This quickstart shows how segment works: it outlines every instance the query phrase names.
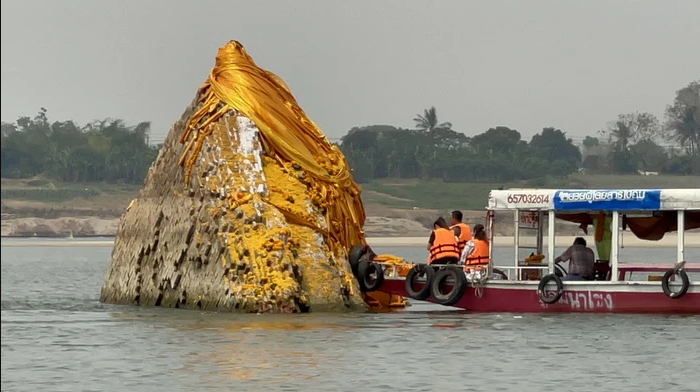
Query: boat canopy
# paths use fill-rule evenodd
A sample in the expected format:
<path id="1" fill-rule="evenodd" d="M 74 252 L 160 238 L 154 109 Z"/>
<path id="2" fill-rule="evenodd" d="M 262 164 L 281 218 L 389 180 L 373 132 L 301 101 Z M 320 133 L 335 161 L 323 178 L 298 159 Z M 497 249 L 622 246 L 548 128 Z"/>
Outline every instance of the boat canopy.
<path id="1" fill-rule="evenodd" d="M 614 211 L 622 215 L 622 226 L 628 228 L 639 238 L 649 240 L 660 240 L 666 232 L 678 231 L 678 211 L 684 211 L 684 230 L 700 229 L 700 188 L 692 189 L 615 189 L 581 190 L 524 189 L 492 190 L 489 195 L 488 209 L 495 211 L 554 211 L 557 218 L 579 224 L 585 233 L 589 225 L 593 225 L 595 220 Z"/>
<path id="2" fill-rule="evenodd" d="M 616 211 L 620 212 L 651 211 L 674 211 L 678 210 L 695 211 L 700 211 L 700 188 L 691 189 L 597 189 L 593 190 L 583 189 L 522 189 L 492 190 L 489 195 L 488 210 L 536 210 L 564 212 L 581 212 Z"/>

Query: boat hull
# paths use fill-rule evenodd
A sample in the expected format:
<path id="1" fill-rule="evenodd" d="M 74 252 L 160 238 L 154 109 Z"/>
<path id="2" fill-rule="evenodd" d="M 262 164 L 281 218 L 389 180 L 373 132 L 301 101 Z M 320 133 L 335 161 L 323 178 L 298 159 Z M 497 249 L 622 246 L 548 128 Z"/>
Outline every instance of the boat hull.
<path id="1" fill-rule="evenodd" d="M 670 298 L 664 294 L 660 282 L 611 282 L 607 281 L 587 282 L 565 282 L 561 298 L 553 304 L 544 303 L 538 296 L 538 281 L 490 281 L 480 288 L 467 287 L 464 294 L 454 307 L 477 312 L 486 312 L 547 313 L 551 312 L 600 313 L 646 313 L 669 314 L 700 314 L 700 286 L 696 283 L 691 285 L 685 295 L 680 298 Z M 389 293 L 408 297 L 404 285 L 404 279 L 386 279 L 380 290 Z M 435 302 L 430 296 L 426 301 Z"/>

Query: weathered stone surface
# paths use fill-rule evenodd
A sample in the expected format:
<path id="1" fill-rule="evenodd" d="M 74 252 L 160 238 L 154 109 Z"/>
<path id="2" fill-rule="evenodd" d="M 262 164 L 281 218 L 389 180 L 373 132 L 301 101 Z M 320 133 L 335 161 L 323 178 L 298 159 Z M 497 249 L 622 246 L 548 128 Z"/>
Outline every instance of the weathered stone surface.
<path id="1" fill-rule="evenodd" d="M 366 306 L 345 255 L 352 245 L 365 242 L 361 227 L 365 219 L 358 193 L 348 182 L 332 184 L 313 174 L 320 171 L 289 160 L 285 151 L 275 150 L 274 132 L 284 135 L 295 130 L 275 128 L 276 121 L 255 124 L 250 118 L 266 118 L 258 102 L 248 102 L 240 108 L 221 94 L 213 94 L 209 84 L 220 82 L 218 93 L 233 79 L 219 80 L 212 76 L 169 133 L 139 195 L 126 210 L 119 223 L 111 262 L 101 294 L 101 300 L 110 303 L 249 312 L 289 312 L 365 310 Z M 214 73 L 235 72 L 230 63 L 244 70 L 255 66 L 237 42 L 232 41 L 220 49 Z M 305 162 L 316 161 L 331 174 L 346 170 L 344 159 L 334 158 L 327 164 L 322 152 L 333 148 L 324 137 L 318 145 L 300 146 L 320 154 Z M 304 122 L 305 115 L 287 95 L 285 105 Z M 282 88 L 281 96 L 289 92 L 277 78 L 255 82 Z M 227 92 L 246 96 L 240 85 Z M 355 222 L 346 215 L 352 209 Z M 259 106 L 253 112 L 249 106 Z"/>

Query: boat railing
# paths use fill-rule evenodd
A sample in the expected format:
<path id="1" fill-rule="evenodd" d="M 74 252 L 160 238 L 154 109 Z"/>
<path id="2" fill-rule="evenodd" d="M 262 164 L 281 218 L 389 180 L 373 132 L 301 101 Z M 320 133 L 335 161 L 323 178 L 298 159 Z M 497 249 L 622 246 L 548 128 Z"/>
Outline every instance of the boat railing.
<path id="1" fill-rule="evenodd" d="M 532 266 L 520 266 L 506 265 L 500 266 L 494 265 L 491 269 L 499 270 L 505 273 L 509 280 L 528 280 L 526 279 L 520 279 L 519 277 L 523 276 L 523 271 L 530 271 L 539 270 L 542 275 L 547 273 L 543 271 L 549 271 L 549 266 L 534 265 Z M 513 274 L 510 273 L 513 272 Z"/>

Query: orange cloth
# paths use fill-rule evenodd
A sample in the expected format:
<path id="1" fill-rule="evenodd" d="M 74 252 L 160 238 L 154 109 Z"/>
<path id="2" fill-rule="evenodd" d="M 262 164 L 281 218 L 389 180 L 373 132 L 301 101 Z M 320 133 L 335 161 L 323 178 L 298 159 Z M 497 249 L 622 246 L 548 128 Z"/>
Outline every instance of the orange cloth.
<path id="1" fill-rule="evenodd" d="M 276 75 L 257 66 L 239 42 L 232 40 L 219 49 L 215 64 L 206 82 L 200 87 L 198 100 L 201 105 L 199 110 L 191 116 L 179 142 L 187 144 L 179 165 L 186 166 L 185 181 L 187 181 L 193 164 L 195 163 L 210 124 L 232 110 L 238 111 L 252 121 L 259 129 L 261 142 L 267 155 L 289 165 L 299 165 L 311 178 L 311 184 L 320 196 L 326 212 L 327 229 L 303 216 L 297 216 L 281 209 L 288 220 L 311 228 L 323 234 L 331 244 L 341 245 L 347 253 L 353 245 L 366 244 L 362 228 L 365 221 L 365 213 L 360 196 L 360 187 L 353 180 L 343 154 L 336 145 L 332 144 L 299 106 L 286 84 Z"/>

